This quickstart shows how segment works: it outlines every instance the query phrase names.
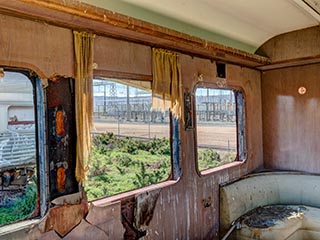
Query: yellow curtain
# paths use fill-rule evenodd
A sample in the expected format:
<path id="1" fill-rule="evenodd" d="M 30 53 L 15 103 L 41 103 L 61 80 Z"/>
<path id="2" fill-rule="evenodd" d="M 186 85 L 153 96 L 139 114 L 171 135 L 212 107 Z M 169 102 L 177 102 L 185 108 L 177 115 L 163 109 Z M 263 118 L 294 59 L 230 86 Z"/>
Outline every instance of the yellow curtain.
<path id="1" fill-rule="evenodd" d="M 76 178 L 79 183 L 83 184 L 88 166 L 88 161 L 91 149 L 91 139 L 90 130 L 92 126 L 93 118 L 93 89 L 92 85 L 93 73 L 93 43 L 94 35 L 90 33 L 74 31 L 74 44 L 76 63 L 75 95 L 76 130 L 77 131 L 76 154 Z"/>
<path id="2" fill-rule="evenodd" d="M 181 82 L 181 68 L 179 60 L 178 54 L 174 52 L 162 49 L 153 48 L 152 51 L 153 83 L 152 84 L 152 109 L 157 110 L 165 111 L 165 109 L 169 107 L 174 117 L 179 118 L 181 117 L 181 102 L 180 98 Z"/>

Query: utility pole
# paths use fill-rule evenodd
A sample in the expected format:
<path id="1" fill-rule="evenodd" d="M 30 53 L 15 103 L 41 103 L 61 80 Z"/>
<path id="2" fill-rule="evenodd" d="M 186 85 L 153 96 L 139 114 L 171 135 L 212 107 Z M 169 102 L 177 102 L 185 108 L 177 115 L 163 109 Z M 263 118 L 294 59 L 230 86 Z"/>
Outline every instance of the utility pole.
<path id="1" fill-rule="evenodd" d="M 130 91 L 129 87 L 130 88 L 128 84 L 126 88 L 127 88 L 127 109 L 126 107 L 127 113 L 127 121 L 131 121 L 130 120 L 131 115 L 130 117 L 131 114 L 130 103 L 130 99 L 129 97 L 130 93 L 129 89 Z"/>

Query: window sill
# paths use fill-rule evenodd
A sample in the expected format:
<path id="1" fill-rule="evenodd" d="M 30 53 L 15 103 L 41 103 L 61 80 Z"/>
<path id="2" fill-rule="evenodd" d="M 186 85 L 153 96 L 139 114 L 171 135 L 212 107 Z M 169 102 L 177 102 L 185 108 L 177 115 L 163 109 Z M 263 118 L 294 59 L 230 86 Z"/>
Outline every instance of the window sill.
<path id="1" fill-rule="evenodd" d="M 6 235 L 11 233 L 16 232 L 27 229 L 31 229 L 32 228 L 36 225 L 40 223 L 41 220 L 39 219 L 34 219 L 30 220 L 24 220 L 20 222 L 10 224 L 0 227 L 0 236 Z"/>
<path id="2" fill-rule="evenodd" d="M 164 188 L 175 184 L 180 180 L 169 180 L 164 182 L 163 182 L 152 185 L 137 189 L 122 193 L 116 194 L 117 195 L 110 196 L 97 200 L 93 200 L 91 203 L 95 206 L 102 206 L 100 207 L 106 206 L 112 203 L 128 198 L 133 197 L 140 194 L 151 191 Z"/>
<path id="3" fill-rule="evenodd" d="M 200 176 L 204 176 L 212 174 L 215 174 L 222 171 L 233 167 L 237 167 L 242 165 L 246 162 L 244 161 L 236 161 L 226 164 L 213 168 L 201 171 L 200 174 Z"/>

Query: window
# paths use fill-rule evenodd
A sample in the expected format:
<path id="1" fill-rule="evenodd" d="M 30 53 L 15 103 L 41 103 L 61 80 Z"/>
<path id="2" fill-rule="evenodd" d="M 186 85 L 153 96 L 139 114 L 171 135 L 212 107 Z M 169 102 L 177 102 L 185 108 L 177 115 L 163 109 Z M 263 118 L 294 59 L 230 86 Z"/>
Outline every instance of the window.
<path id="1" fill-rule="evenodd" d="M 97 79 L 93 81 L 94 103 L 94 128 L 92 132 L 94 146 L 89 170 L 87 175 L 88 179 L 85 189 L 89 200 L 95 199 L 116 194 L 160 182 L 168 179 L 171 173 L 170 116 L 169 110 L 163 112 L 151 110 L 151 82 L 141 81 L 106 79 Z"/>
<path id="2" fill-rule="evenodd" d="M 244 106 L 243 94 L 239 91 L 234 90 L 211 88 L 198 87 L 195 92 L 197 129 L 197 154 L 198 170 L 201 171 L 226 164 L 236 160 L 245 160 L 245 155 Z"/>
<path id="3" fill-rule="evenodd" d="M 34 212 L 36 208 L 38 195 L 37 163 L 36 124 L 36 119 L 34 101 L 34 88 L 33 84 L 36 84 L 36 80 L 32 81 L 25 75 L 21 73 L 6 71 L 4 73 L 2 68 L 0 74 L 5 76 L 0 79 L 0 225 L 9 223 L 28 218 L 32 215 L 38 215 Z"/>

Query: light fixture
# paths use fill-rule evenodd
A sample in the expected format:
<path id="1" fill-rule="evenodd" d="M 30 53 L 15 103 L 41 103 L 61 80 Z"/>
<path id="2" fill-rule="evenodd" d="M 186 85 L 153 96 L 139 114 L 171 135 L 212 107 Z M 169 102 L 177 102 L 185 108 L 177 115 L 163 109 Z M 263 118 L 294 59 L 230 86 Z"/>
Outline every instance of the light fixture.
<path id="1" fill-rule="evenodd" d="M 298 92 L 300 95 L 304 95 L 307 91 L 307 89 L 303 86 L 302 86 L 298 88 Z"/>

